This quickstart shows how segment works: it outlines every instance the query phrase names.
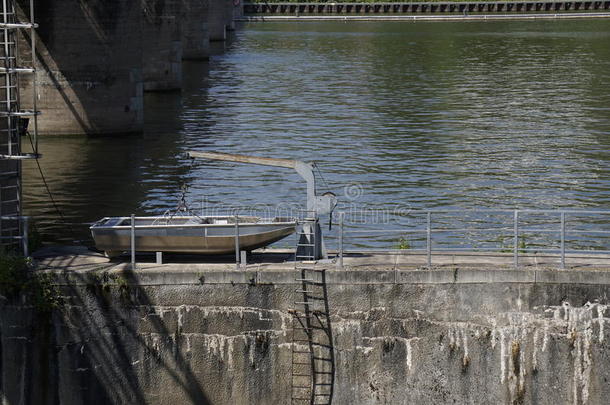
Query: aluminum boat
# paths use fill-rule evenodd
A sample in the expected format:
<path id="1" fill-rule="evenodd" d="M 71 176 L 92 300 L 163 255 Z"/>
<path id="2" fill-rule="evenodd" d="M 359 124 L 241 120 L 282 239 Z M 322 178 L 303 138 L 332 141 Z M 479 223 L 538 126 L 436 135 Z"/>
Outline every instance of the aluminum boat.
<path id="1" fill-rule="evenodd" d="M 251 216 L 239 216 L 237 227 L 233 216 L 169 216 L 134 217 L 136 252 L 175 252 L 213 255 L 231 253 L 235 251 L 237 230 L 240 250 L 249 251 L 266 246 L 290 235 L 295 232 L 297 224 L 296 219 L 279 217 L 268 219 Z M 131 249 L 131 217 L 105 217 L 92 225 L 90 229 L 97 248 L 105 252 L 108 257 L 115 257 Z"/>

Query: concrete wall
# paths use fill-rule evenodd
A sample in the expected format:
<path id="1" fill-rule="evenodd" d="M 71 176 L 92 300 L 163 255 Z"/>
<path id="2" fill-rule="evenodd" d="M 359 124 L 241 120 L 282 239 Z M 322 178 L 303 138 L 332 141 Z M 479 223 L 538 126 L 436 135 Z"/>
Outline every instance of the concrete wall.
<path id="1" fill-rule="evenodd" d="M 209 4 L 210 0 L 182 0 L 181 14 L 180 21 L 182 33 L 183 59 L 188 60 L 203 60 L 209 58 L 210 52 L 209 21 L 208 23 Z"/>
<path id="2" fill-rule="evenodd" d="M 179 17 L 181 13 L 181 0 L 142 0 L 142 7 L 143 16 L 142 21 L 142 56 L 144 91 L 156 91 L 179 90 L 182 85 L 182 43 Z"/>
<path id="3" fill-rule="evenodd" d="M 434 271 L 331 271 L 328 276 L 337 366 L 335 400 L 336 404 L 519 404 L 605 404 L 610 394 L 609 346 L 610 332 L 606 326 L 609 314 L 610 275 L 598 272 L 571 272 L 478 270 L 474 271 L 442 270 Z M 70 281 L 62 287 L 65 303 L 47 322 L 24 304 L 5 302 L 0 314 L 2 393 L 9 404 L 102 404 L 107 403 L 290 404 L 291 350 L 290 333 L 295 284 L 293 271 L 214 271 L 204 266 L 190 265 L 175 271 L 156 269 L 130 274 L 97 272 L 97 276 L 67 275 Z"/>
<path id="4" fill-rule="evenodd" d="M 210 41 L 224 41 L 226 38 L 226 32 L 235 29 L 235 24 L 233 20 L 234 0 L 210 0 L 209 7 L 209 29 Z"/>
<path id="5" fill-rule="evenodd" d="M 89 0 L 85 1 L 63 0 L 39 0 L 34 3 L 39 25 L 38 34 L 37 77 L 39 85 L 39 101 L 38 108 L 44 112 L 39 121 L 40 134 L 89 134 L 141 132 L 143 123 L 142 82 L 142 58 L 141 7 L 139 1 L 125 0 Z M 24 101 L 29 100 L 32 89 L 29 82 L 24 81 L 23 88 Z M 30 60 L 29 47 L 23 46 L 23 60 Z M 28 11 L 30 1 L 18 0 L 23 10 Z"/>

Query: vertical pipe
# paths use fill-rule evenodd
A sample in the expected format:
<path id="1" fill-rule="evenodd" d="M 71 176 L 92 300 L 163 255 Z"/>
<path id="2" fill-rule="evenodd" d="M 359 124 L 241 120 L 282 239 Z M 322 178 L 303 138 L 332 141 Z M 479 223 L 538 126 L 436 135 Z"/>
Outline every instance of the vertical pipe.
<path id="1" fill-rule="evenodd" d="M 4 64 L 7 69 L 5 77 L 6 94 L 6 109 L 7 117 L 6 115 L 7 145 L 7 154 L 12 156 L 12 118 L 9 113 L 12 111 L 11 100 L 11 74 L 10 70 L 11 65 L 9 57 L 12 56 L 10 52 L 10 45 L 9 28 L 4 28 L 3 33 L 4 56 L 5 60 Z M 9 5 L 7 0 L 3 0 L 3 23 L 7 24 L 10 23 L 8 15 L 8 9 Z"/>
<path id="2" fill-rule="evenodd" d="M 343 269 L 343 265 L 344 243 L 344 212 L 341 212 L 339 216 L 339 244 L 338 261 L 338 265 L 339 269 Z"/>
<path id="3" fill-rule="evenodd" d="M 431 234 L 431 212 L 427 212 L 427 264 L 428 268 L 432 268 L 432 255 Z"/>
<path id="4" fill-rule="evenodd" d="M 236 268 L 239 269 L 240 265 L 240 255 L 239 230 L 238 215 L 235 215 L 234 219 L 235 221 L 235 252 Z"/>
<path id="5" fill-rule="evenodd" d="M 29 222 L 29 218 L 27 217 L 22 217 L 23 223 L 23 237 L 22 235 L 23 253 L 24 257 L 29 257 L 30 252 L 29 251 L 29 237 L 28 232 Z"/>
<path id="6" fill-rule="evenodd" d="M 519 213 L 516 209 L 514 212 L 514 249 L 513 253 L 514 257 L 514 268 L 518 268 L 519 264 L 518 249 L 518 244 L 519 240 L 518 236 L 519 230 L 518 223 L 519 217 Z"/>
<path id="7" fill-rule="evenodd" d="M 135 231 L 135 216 L 133 213 L 131 216 L 131 268 L 132 270 L 136 270 L 136 257 L 135 252 L 136 254 Z"/>
<path id="8" fill-rule="evenodd" d="M 34 148 L 33 153 L 38 156 L 38 123 L 37 100 L 37 95 L 36 58 L 35 27 L 34 0 L 30 0 L 30 21 L 31 27 L 30 31 L 31 43 L 32 61 L 31 61 L 34 72 L 32 73 L 33 105 L 34 137 Z"/>
<path id="9" fill-rule="evenodd" d="M 565 219 L 566 215 L 564 211 L 562 211 L 561 214 L 561 266 L 560 264 L 561 269 L 565 269 L 565 243 L 566 225 L 566 221 Z"/>

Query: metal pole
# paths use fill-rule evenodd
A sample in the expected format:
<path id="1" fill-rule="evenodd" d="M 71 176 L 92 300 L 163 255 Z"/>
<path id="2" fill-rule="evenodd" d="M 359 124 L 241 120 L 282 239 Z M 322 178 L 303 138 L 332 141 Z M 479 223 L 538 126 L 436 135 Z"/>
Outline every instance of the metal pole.
<path id="1" fill-rule="evenodd" d="M 561 269 L 565 269 L 565 243 L 566 223 L 566 219 L 565 221 L 566 214 L 563 210 L 560 215 L 561 215 L 561 263 L 560 267 Z"/>
<path id="2" fill-rule="evenodd" d="M 30 21 L 31 27 L 30 31 L 31 41 L 32 63 L 32 68 L 34 71 L 32 75 L 33 99 L 33 108 L 34 116 L 33 114 L 34 128 L 34 149 L 33 153 L 38 156 L 38 139 L 37 100 L 38 88 L 36 72 L 36 39 L 34 5 L 34 1 L 30 0 Z"/>
<path id="3" fill-rule="evenodd" d="M 339 245 L 338 260 L 337 264 L 340 269 L 343 269 L 343 260 L 344 246 L 343 247 L 344 240 L 343 242 L 344 234 L 344 212 L 339 213 Z"/>
<path id="4" fill-rule="evenodd" d="M 428 211 L 427 214 L 427 262 L 428 268 L 432 268 L 432 255 L 431 234 L 431 212 Z"/>
<path id="5" fill-rule="evenodd" d="M 518 250 L 519 236 L 518 238 L 519 229 L 518 225 L 519 217 L 519 211 L 515 210 L 514 213 L 514 267 L 518 269 L 519 263 Z"/>
<path id="6" fill-rule="evenodd" d="M 239 234 L 239 230 L 238 215 L 235 215 L 235 252 L 236 268 L 239 269 L 240 265 L 240 253 Z"/>
<path id="7" fill-rule="evenodd" d="M 29 238 L 28 234 L 29 218 L 27 217 L 22 217 L 23 223 L 23 234 L 22 239 L 23 249 L 23 253 L 24 257 L 29 257 Z"/>
<path id="8" fill-rule="evenodd" d="M 136 233 L 135 228 L 135 216 L 133 213 L 131 216 L 131 266 L 132 270 L 136 270 L 136 252 L 135 233 Z"/>

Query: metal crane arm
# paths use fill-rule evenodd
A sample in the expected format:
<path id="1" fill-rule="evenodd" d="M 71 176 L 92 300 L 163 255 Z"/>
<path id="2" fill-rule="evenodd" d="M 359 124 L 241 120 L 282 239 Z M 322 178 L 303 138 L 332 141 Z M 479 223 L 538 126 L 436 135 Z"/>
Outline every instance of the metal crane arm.
<path id="1" fill-rule="evenodd" d="M 315 177 L 313 167 L 311 164 L 298 160 L 259 157 L 243 155 L 212 152 L 203 152 L 189 151 L 188 155 L 193 158 L 197 158 L 235 162 L 287 168 L 294 169 L 307 183 L 307 210 L 311 212 L 316 212 L 316 196 Z"/>

